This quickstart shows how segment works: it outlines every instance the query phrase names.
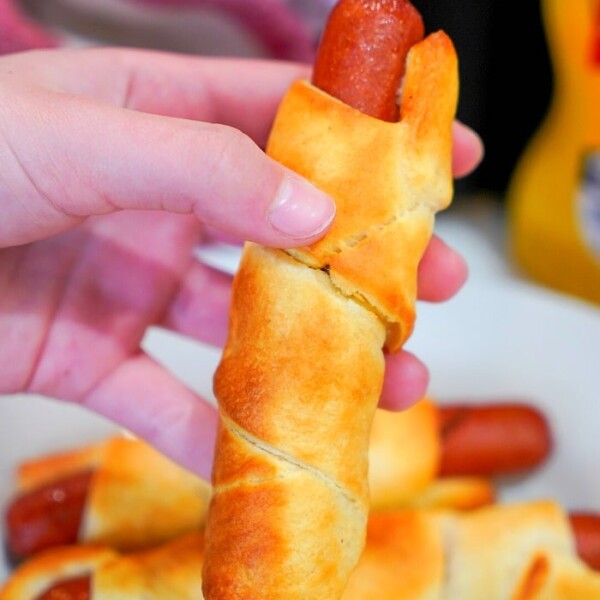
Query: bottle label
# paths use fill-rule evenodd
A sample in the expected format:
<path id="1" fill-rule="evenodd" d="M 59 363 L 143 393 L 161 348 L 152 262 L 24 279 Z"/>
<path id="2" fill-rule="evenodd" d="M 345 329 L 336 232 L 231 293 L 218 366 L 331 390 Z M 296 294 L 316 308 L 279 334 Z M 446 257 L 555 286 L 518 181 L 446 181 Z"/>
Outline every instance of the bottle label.
<path id="1" fill-rule="evenodd" d="M 600 149 L 586 153 L 583 163 L 583 169 L 578 201 L 579 212 L 578 216 L 585 243 L 589 246 L 597 259 L 600 260 Z"/>

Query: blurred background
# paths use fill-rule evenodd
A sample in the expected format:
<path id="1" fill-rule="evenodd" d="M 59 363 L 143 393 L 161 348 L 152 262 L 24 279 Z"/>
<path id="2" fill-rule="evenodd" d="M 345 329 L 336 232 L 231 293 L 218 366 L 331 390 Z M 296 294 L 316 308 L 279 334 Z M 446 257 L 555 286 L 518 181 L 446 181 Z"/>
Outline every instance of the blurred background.
<path id="1" fill-rule="evenodd" d="M 552 72 L 541 14 L 541 4 L 538 0 L 520 3 L 517 12 L 514 4 L 494 0 L 428 1 L 415 2 L 430 30 L 441 28 L 448 32 L 456 45 L 459 58 L 461 88 L 458 117 L 479 132 L 486 145 L 486 154 L 480 168 L 463 182 L 458 182 L 459 189 L 471 191 L 484 190 L 495 192 L 497 200 L 503 200 L 509 178 L 522 151 L 547 111 L 552 91 Z"/>

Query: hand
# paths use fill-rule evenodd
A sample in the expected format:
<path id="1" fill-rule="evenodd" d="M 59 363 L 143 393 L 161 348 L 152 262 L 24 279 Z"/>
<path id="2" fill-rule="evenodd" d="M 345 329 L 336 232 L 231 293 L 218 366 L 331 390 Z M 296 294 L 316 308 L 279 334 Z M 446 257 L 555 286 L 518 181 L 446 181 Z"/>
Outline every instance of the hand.
<path id="1" fill-rule="evenodd" d="M 259 148 L 265 141 L 276 106 L 291 81 L 306 75 L 306 69 L 294 64 L 210 60 L 140 51 L 96 49 L 18 54 L 0 59 L 0 298 L 0 393 L 31 392 L 79 403 L 127 427 L 182 464 L 207 477 L 210 471 L 217 418 L 214 410 L 166 372 L 139 348 L 148 325 L 156 324 L 216 345 L 224 340 L 230 284 L 228 276 L 210 270 L 194 260 L 191 253 L 209 225 L 241 238 L 283 248 L 312 242 L 325 232 L 335 213 L 330 199 L 264 155 Z M 463 260 L 435 239 L 423 260 L 419 281 L 421 298 L 437 301 L 450 297 L 467 276 Z M 383 401 L 389 406 L 399 407 L 416 398 L 427 378 L 425 368 L 413 356 L 404 353 L 390 360 Z M 457 174 L 470 171 L 481 157 L 481 145 L 472 133 L 457 125 L 455 167 Z M 392 389 L 399 380 L 406 388 L 400 395 Z"/>

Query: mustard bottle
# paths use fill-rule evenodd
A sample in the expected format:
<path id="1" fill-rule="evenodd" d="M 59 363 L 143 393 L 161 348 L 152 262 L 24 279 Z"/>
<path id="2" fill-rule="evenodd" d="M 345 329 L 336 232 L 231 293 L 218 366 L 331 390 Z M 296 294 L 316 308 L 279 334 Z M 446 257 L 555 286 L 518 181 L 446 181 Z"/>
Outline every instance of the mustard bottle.
<path id="1" fill-rule="evenodd" d="M 510 250 L 516 264 L 532 279 L 562 291 L 600 304 L 600 0 L 541 0 L 544 25 L 554 76 L 554 92 L 547 115 L 518 162 L 509 185 L 507 201 Z"/>

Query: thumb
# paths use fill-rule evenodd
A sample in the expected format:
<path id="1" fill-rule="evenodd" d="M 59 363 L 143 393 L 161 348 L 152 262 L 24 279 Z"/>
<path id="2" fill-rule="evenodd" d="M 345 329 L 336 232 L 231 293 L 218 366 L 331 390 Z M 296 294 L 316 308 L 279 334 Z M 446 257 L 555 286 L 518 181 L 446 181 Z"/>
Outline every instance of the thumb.
<path id="1" fill-rule="evenodd" d="M 26 243 L 66 230 L 89 216 L 124 210 L 164 210 L 177 213 L 193 213 L 203 222 L 241 238 L 276 247 L 292 247 L 311 243 L 321 236 L 333 220 L 335 209 L 333 201 L 302 178 L 266 156 L 251 139 L 238 130 L 227 126 L 149 114 L 101 104 L 83 97 L 43 90 L 27 94 L 27 100 L 4 104 L 3 136 L 0 140 L 0 208 L 4 216 L 0 222 L 0 247 Z"/>

